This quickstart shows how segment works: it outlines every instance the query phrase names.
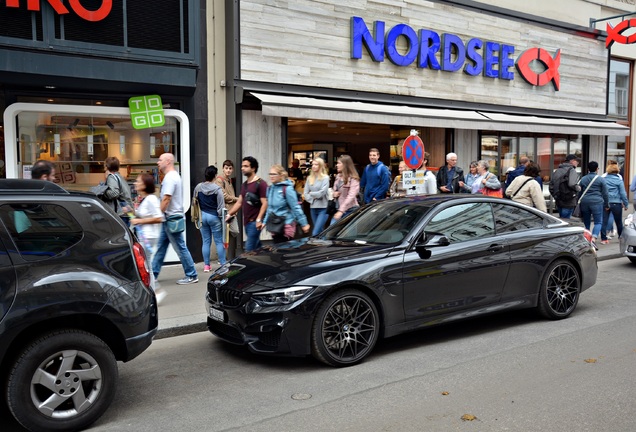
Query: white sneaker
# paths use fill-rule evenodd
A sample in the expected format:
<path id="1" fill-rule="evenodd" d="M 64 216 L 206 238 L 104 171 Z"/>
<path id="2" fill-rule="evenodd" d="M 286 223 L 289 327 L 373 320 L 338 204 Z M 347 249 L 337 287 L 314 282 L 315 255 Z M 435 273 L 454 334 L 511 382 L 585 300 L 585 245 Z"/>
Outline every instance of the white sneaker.
<path id="1" fill-rule="evenodd" d="M 157 305 L 160 305 L 163 300 L 164 300 L 168 293 L 164 290 L 159 290 L 155 293 L 156 295 Z"/>

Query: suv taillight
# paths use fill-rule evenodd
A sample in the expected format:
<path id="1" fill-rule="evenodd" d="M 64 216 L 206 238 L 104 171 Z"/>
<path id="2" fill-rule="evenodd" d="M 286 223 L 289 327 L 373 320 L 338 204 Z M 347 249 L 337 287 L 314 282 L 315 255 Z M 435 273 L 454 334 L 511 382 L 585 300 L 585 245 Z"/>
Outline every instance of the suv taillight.
<path id="1" fill-rule="evenodd" d="M 135 261 L 138 270 L 141 277 L 142 281 L 146 287 L 150 288 L 150 272 L 148 260 L 146 258 L 145 252 L 142 246 L 137 241 L 133 245 L 133 249 Z"/>

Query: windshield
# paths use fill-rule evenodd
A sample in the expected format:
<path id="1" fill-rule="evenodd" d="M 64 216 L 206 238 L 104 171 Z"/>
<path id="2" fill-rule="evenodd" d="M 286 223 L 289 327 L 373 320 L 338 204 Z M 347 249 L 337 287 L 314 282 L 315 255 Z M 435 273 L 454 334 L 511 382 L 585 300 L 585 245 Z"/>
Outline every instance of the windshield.
<path id="1" fill-rule="evenodd" d="M 341 222 L 336 224 L 320 235 L 321 239 L 336 241 L 350 241 L 362 244 L 370 243 L 389 244 L 402 242 L 406 236 L 423 216 L 430 210 L 431 206 L 404 200 L 395 201 L 386 200 L 374 205 L 366 207 Z"/>

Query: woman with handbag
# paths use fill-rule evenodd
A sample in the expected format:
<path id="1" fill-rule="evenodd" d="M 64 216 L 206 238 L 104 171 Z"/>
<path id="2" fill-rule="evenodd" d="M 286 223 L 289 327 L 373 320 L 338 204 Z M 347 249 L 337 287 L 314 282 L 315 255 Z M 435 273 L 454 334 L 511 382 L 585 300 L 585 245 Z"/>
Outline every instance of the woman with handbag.
<path id="1" fill-rule="evenodd" d="M 355 168 L 353 161 L 349 155 L 343 155 L 338 158 L 336 168 L 338 173 L 334 182 L 333 195 L 338 201 L 338 211 L 333 215 L 331 224 L 335 223 L 352 212 L 358 209 L 360 205 L 357 199 L 358 192 L 360 191 L 360 178 Z"/>
<path id="2" fill-rule="evenodd" d="M 282 243 L 293 239 L 296 232 L 296 223 L 300 224 L 304 233 L 309 233 L 310 226 L 304 213 L 299 203 L 292 181 L 287 178 L 287 170 L 277 163 L 271 167 L 269 171 L 269 176 L 271 183 L 267 191 L 267 199 L 268 204 L 263 223 L 272 236 L 274 243 Z"/>
<path id="3" fill-rule="evenodd" d="M 312 161 L 310 173 L 305 182 L 304 191 L 304 200 L 310 204 L 310 213 L 314 226 L 312 232 L 312 236 L 319 234 L 323 230 L 328 217 L 327 211 L 329 180 L 324 160 L 320 158 L 316 158 Z"/>
<path id="4" fill-rule="evenodd" d="M 613 215 L 613 219 L 616 223 L 617 231 L 617 235 L 620 239 L 623 230 L 622 215 L 623 210 L 627 210 L 629 202 L 623 181 L 619 174 L 619 168 L 617 164 L 612 164 L 607 166 L 607 174 L 604 178 L 608 191 L 608 206 L 604 208 L 604 214 L 603 218 L 605 222 L 601 231 L 602 244 L 608 244 L 609 240 L 607 230 L 613 228 L 613 224 L 609 225 L 610 215 Z"/>
<path id="5" fill-rule="evenodd" d="M 592 232 L 593 240 L 595 242 L 603 226 L 603 213 L 604 209 L 609 207 L 608 202 L 608 190 L 605 180 L 598 173 L 598 164 L 595 160 L 588 163 L 588 169 L 589 173 L 580 180 L 581 193 L 579 193 L 578 204 L 585 228 Z M 592 216 L 594 221 L 594 229 L 590 230 Z"/>
<path id="6" fill-rule="evenodd" d="M 540 172 L 539 167 L 533 163 L 528 163 L 525 168 L 523 174 L 515 178 L 506 189 L 506 195 L 514 201 L 536 208 L 544 212 L 547 212 L 547 208 L 541 187 L 536 179 Z"/>
<path id="7" fill-rule="evenodd" d="M 214 238 L 219 264 L 223 266 L 226 262 L 226 256 L 223 237 L 223 222 L 221 218 L 225 203 L 222 189 L 214 182 L 217 175 L 217 168 L 213 165 L 206 167 L 205 174 L 205 181 L 198 184 L 194 189 L 193 196 L 197 198 L 201 211 L 201 225 L 200 229 L 202 237 L 202 252 L 204 260 L 204 272 L 210 272 L 211 268 L 210 263 L 210 254 L 212 238 Z"/>
<path id="8" fill-rule="evenodd" d="M 495 175 L 489 172 L 489 164 L 484 160 L 479 160 L 476 167 L 478 176 L 474 181 L 472 185 L 471 192 L 473 194 L 479 194 L 502 197 L 501 188 L 501 183 Z M 497 191 L 500 193 L 492 193 L 489 191 Z"/>

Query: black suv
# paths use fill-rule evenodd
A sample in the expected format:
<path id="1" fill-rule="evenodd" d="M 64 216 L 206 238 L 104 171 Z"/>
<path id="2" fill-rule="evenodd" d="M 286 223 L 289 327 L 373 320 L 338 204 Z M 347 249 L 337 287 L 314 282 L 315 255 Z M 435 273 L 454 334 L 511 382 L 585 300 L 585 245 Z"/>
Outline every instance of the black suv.
<path id="1" fill-rule="evenodd" d="M 99 418 L 109 406 L 115 394 L 118 377 L 117 361 L 130 361 L 149 347 L 158 327 L 157 305 L 153 289 L 154 279 L 142 247 L 134 235 L 114 212 L 92 194 L 67 191 L 53 183 L 36 180 L 0 180 L 0 379 L 8 407 L 20 424 L 31 430 L 73 430 L 85 428 Z"/>

